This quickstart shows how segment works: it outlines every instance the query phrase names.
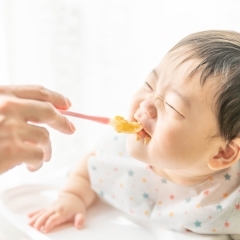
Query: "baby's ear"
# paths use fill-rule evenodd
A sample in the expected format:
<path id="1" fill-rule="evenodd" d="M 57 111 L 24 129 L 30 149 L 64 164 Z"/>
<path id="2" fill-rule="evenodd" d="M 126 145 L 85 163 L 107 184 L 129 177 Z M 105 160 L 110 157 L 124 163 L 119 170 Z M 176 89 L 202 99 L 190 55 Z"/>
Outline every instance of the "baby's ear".
<path id="1" fill-rule="evenodd" d="M 225 148 L 221 147 L 218 152 L 213 158 L 208 161 L 208 167 L 213 170 L 218 170 L 227 168 L 231 166 L 239 160 L 240 156 L 240 138 L 236 138 L 233 140 L 224 147 Z"/>

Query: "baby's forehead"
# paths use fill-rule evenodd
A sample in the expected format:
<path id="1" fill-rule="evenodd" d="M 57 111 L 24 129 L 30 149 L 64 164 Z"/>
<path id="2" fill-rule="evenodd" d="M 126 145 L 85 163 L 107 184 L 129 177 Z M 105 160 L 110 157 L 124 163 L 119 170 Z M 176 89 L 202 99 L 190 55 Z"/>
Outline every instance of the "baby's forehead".
<path id="1" fill-rule="evenodd" d="M 196 79 L 196 75 L 201 75 L 202 70 L 200 68 L 196 70 L 196 69 L 199 64 L 201 60 L 195 58 L 191 58 L 183 51 L 178 50 L 173 52 L 168 52 L 163 58 L 155 70 L 158 76 L 161 77 L 166 77 L 172 79 L 172 78 L 181 76 L 181 78 L 183 78 L 187 81 L 189 81 L 193 78 L 194 74 Z"/>
<path id="2" fill-rule="evenodd" d="M 196 54 L 190 49 L 186 47 L 179 48 L 169 52 L 163 58 L 158 67 L 158 71 L 167 71 L 172 74 L 177 74 L 175 73 L 181 72 L 184 77 L 185 81 L 187 82 L 198 79 L 200 84 L 200 85 L 204 86 L 206 81 L 212 81 L 217 86 L 223 85 L 226 80 L 225 77 L 225 68 L 220 69 L 215 67 L 211 61 L 208 62 L 206 59 L 202 58 Z"/>
<path id="3" fill-rule="evenodd" d="M 182 92 L 183 95 L 188 95 L 192 102 L 201 102 L 202 104 L 206 104 L 212 108 L 210 109 L 214 109 L 216 101 L 216 97 L 220 88 L 221 84 L 220 76 L 215 76 L 209 75 L 203 82 L 202 77 L 206 76 L 204 74 L 204 68 L 198 67 L 201 62 L 201 59 L 192 58 L 182 52 L 171 52 L 166 54 L 160 63 L 155 70 L 157 74 L 156 75 L 158 78 L 158 88 L 159 90 L 165 87 L 168 89 L 177 89 Z"/>

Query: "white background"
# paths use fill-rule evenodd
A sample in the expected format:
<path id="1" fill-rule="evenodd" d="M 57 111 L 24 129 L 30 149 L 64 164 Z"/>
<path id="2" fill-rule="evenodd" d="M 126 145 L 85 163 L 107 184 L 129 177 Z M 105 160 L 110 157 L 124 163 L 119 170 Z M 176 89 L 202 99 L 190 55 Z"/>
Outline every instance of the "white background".
<path id="1" fill-rule="evenodd" d="M 103 115 L 111 117 L 118 115 L 126 116 L 131 95 L 143 82 L 146 76 L 160 61 L 163 55 L 178 41 L 185 36 L 196 31 L 211 29 L 224 29 L 240 31 L 240 0 L 124 0 L 0 0 L 0 84 L 35 84 L 42 85 L 66 95 L 73 102 L 72 110 L 88 114 Z M 92 147 L 96 138 L 104 132 L 109 127 L 79 119 L 72 119 L 77 128 L 75 134 L 70 136 L 64 135 L 50 129 L 53 151 L 52 161 L 44 165 L 41 171 L 51 170 L 69 164 L 73 164 Z"/>

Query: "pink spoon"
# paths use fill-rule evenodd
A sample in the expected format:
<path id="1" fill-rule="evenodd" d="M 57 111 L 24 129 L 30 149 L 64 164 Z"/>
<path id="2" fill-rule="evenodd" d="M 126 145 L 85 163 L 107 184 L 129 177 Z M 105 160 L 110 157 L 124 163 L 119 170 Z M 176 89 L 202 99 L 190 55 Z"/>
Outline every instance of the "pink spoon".
<path id="1" fill-rule="evenodd" d="M 85 119 L 112 126 L 117 132 L 128 133 L 136 133 L 142 130 L 143 126 L 140 124 L 136 122 L 129 122 L 127 121 L 123 118 L 119 116 L 116 116 L 114 119 L 106 117 L 96 116 L 92 116 L 74 112 L 69 111 L 65 110 L 60 110 L 59 108 L 59 110 L 62 114 L 66 115 L 83 119 Z"/>
<path id="2" fill-rule="evenodd" d="M 110 124 L 110 120 L 111 120 L 110 118 L 98 116 L 92 116 L 79 113 L 69 111 L 65 110 L 60 110 L 59 108 L 59 110 L 62 114 L 70 116 L 79 118 L 84 119 L 90 120 L 93 121 L 104 124 Z"/>

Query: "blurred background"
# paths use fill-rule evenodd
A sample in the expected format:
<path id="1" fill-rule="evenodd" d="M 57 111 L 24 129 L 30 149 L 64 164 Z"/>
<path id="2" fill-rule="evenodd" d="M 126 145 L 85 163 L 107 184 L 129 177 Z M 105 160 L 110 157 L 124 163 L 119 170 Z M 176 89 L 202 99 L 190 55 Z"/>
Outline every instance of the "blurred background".
<path id="1" fill-rule="evenodd" d="M 210 29 L 224 29 L 240 31 L 240 1 L 235 0 L 113 0 L 0 0 L 0 84 L 34 84 L 41 85 L 66 95 L 72 102 L 71 110 L 89 114 L 113 117 L 117 115 L 127 116 L 129 102 L 134 91 L 143 83 L 146 76 L 160 61 L 164 54 L 183 37 L 193 32 Z M 51 135 L 53 154 L 51 162 L 44 165 L 41 171 L 48 171 L 68 165 L 74 164 L 92 147 L 95 142 L 109 127 L 84 120 L 70 118 L 78 128 L 75 134 L 70 136 L 61 134 L 56 131 L 49 129 Z"/>

